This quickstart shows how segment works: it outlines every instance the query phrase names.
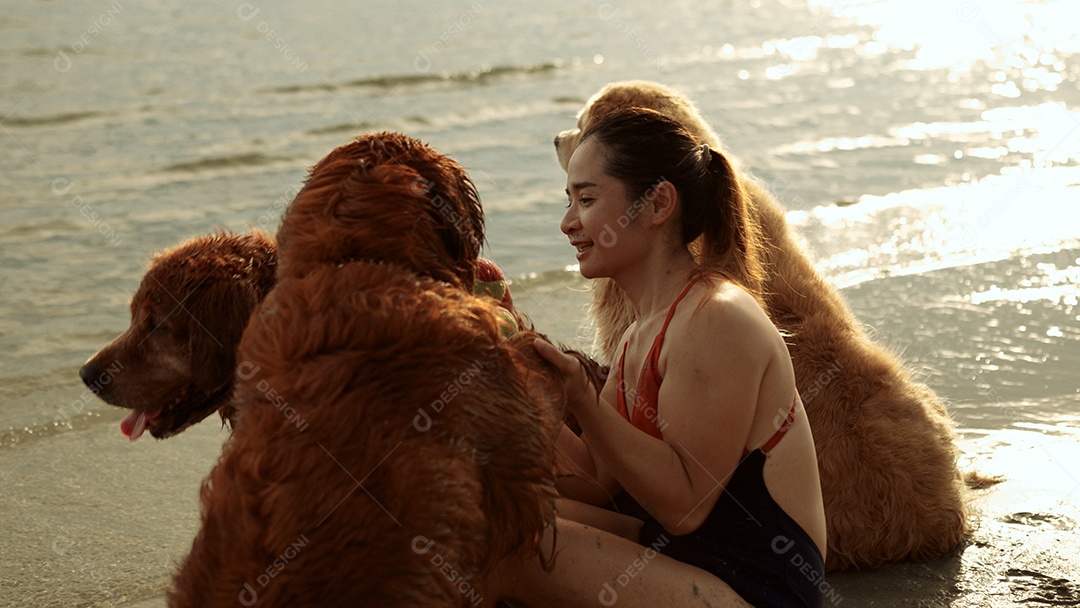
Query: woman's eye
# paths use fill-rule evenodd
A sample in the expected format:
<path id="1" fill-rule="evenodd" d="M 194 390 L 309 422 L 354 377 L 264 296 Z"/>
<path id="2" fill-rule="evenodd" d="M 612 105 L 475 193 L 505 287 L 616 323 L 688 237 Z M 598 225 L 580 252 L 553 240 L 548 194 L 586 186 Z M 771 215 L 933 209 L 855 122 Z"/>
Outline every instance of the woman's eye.
<path id="1" fill-rule="evenodd" d="M 579 204 L 586 206 L 595 200 L 592 198 L 585 197 L 581 197 L 579 200 Z"/>

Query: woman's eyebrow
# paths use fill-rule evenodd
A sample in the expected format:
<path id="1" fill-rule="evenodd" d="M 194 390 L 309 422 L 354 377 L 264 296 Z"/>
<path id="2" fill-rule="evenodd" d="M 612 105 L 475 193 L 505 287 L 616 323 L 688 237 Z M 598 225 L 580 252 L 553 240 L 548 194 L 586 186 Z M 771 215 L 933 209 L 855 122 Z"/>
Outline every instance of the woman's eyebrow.
<path id="1" fill-rule="evenodd" d="M 587 187 L 596 186 L 596 183 L 585 181 L 587 182 L 580 182 L 571 184 L 571 188 L 575 190 L 580 190 Z M 566 191 L 568 195 L 571 190 L 567 189 Z"/>

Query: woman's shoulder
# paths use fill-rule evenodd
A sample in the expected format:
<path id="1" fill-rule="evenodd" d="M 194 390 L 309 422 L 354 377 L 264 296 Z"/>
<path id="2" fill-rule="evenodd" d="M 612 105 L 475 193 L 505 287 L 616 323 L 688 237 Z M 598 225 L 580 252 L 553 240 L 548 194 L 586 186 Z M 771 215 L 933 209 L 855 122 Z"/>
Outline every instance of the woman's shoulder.
<path id="1" fill-rule="evenodd" d="M 689 315 L 688 322 L 729 324 L 745 327 L 748 323 L 757 327 L 763 320 L 771 326 L 767 316 L 753 296 L 740 286 L 732 282 L 714 278 L 702 281 L 701 289 L 696 298 L 697 302 L 693 307 L 693 314 Z"/>
<path id="2" fill-rule="evenodd" d="M 715 356 L 717 350 L 733 350 L 743 355 L 750 356 L 760 348 L 763 353 L 769 350 L 772 335 L 776 330 L 753 296 L 736 284 L 718 279 L 703 281 L 699 287 L 688 294 L 685 313 L 680 320 L 677 316 L 672 322 L 680 321 L 682 345 L 703 357 Z"/>

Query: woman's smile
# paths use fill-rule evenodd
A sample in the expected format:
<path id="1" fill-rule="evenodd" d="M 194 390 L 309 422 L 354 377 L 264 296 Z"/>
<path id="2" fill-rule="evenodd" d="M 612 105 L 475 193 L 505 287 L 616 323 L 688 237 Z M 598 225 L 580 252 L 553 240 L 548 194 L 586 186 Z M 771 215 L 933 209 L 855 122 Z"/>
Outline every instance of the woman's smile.
<path id="1" fill-rule="evenodd" d="M 572 240 L 570 244 L 577 250 L 577 259 L 580 261 L 593 247 L 593 242 L 590 240 Z"/>

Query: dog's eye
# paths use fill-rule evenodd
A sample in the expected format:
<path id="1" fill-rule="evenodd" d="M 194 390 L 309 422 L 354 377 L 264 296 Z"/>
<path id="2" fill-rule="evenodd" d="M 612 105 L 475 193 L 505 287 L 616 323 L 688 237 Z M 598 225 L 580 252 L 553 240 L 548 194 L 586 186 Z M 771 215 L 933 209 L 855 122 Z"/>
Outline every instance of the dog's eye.
<path id="1" fill-rule="evenodd" d="M 168 333 L 169 329 L 168 323 L 164 320 L 159 320 L 152 317 L 147 317 L 146 324 L 151 334 L 163 334 Z"/>

